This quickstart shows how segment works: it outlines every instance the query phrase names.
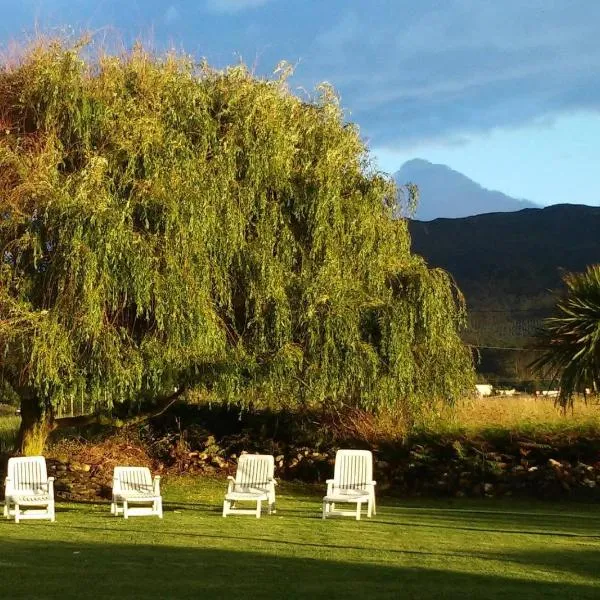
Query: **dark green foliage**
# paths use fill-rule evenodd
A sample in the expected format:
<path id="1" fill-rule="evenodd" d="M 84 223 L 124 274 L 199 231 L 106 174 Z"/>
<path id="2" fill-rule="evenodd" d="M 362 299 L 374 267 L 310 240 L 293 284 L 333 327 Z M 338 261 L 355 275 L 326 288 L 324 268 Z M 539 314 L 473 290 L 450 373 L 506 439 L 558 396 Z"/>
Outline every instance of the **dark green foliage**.
<path id="1" fill-rule="evenodd" d="M 573 273 L 565 275 L 564 282 L 566 288 L 564 297 L 557 303 L 555 316 L 545 320 L 545 328 L 540 332 L 538 346 L 544 353 L 533 363 L 537 369 L 559 382 L 560 388 L 559 402 L 564 406 L 572 405 L 574 392 L 585 393 L 586 389 L 596 391 L 600 390 L 600 265 L 590 265 L 584 273 Z"/>
<path id="2" fill-rule="evenodd" d="M 266 405 L 348 403 L 372 409 L 383 404 L 414 410 L 433 400 L 455 398 L 471 384 L 471 356 L 456 334 L 465 317 L 461 297 L 444 271 L 429 269 L 421 258 L 411 254 L 406 221 L 393 219 L 394 183 L 370 169 L 369 156 L 356 128 L 346 123 L 332 89 L 322 86 L 314 102 L 303 102 L 288 91 L 285 79 L 259 80 L 240 65 L 221 72 L 179 56 L 150 57 L 141 47 L 126 55 L 83 60 L 82 49 L 55 43 L 33 47 L 17 65 L 0 70 L 0 243 L 3 253 L 0 281 L 0 343 L 4 353 L 2 373 L 21 394 L 39 397 L 49 408 L 84 401 L 91 410 L 109 409 L 117 403 L 137 405 L 171 393 L 174 387 L 199 386 L 210 399 Z"/>

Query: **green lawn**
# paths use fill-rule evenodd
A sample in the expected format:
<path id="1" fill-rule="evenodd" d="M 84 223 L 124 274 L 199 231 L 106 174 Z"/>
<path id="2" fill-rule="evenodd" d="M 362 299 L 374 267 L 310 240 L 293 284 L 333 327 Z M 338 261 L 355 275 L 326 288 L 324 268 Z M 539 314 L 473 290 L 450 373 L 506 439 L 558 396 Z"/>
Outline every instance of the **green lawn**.
<path id="1" fill-rule="evenodd" d="M 593 505 L 495 501 L 382 501 L 377 517 L 359 522 L 350 519 L 320 520 L 320 489 L 282 484 L 278 489 L 278 514 L 261 518 L 234 516 L 224 519 L 219 515 L 226 482 L 194 478 L 166 480 L 163 491 L 166 504 L 165 520 L 150 517 L 123 519 L 110 516 L 107 505 L 58 505 L 57 522 L 0 522 L 0 597 L 12 598 L 249 598 L 511 598 L 600 598 L 600 507 Z"/>

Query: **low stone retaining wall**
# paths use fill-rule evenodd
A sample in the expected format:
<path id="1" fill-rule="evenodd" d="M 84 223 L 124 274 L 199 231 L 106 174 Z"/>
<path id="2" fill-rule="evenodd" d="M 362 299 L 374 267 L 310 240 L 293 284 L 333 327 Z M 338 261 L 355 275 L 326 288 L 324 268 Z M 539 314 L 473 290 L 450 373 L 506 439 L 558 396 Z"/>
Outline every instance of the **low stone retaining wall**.
<path id="1" fill-rule="evenodd" d="M 373 448 L 378 493 L 403 496 L 490 497 L 513 496 L 596 500 L 600 499 L 600 440 L 586 439 L 566 440 L 558 444 L 523 440 L 517 440 L 492 445 L 489 441 L 476 443 L 454 440 L 423 440 L 403 445 L 387 445 Z M 123 455 L 121 464 L 146 464 L 156 473 L 167 475 L 183 474 L 225 476 L 234 472 L 240 449 L 246 447 L 249 451 L 269 453 L 275 455 L 276 477 L 280 479 L 322 483 L 333 474 L 336 447 L 318 450 L 270 441 L 246 443 L 238 437 L 218 441 L 209 435 L 202 449 L 176 448 L 169 459 L 153 460 L 140 448 L 129 457 Z M 69 460 L 55 458 L 49 453 L 48 464 L 49 474 L 56 477 L 55 487 L 57 498 L 70 501 L 94 501 L 110 498 L 115 457 L 103 458 L 101 453 L 85 452 L 83 444 L 80 457 L 73 446 Z M 96 456 L 94 461 L 86 462 L 80 458 L 86 454 Z"/>

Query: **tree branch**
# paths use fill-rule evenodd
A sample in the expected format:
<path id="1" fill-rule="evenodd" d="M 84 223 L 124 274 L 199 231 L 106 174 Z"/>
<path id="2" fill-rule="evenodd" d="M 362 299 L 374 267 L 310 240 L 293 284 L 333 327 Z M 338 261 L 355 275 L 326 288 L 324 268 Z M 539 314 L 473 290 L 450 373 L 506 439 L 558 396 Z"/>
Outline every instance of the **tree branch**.
<path id="1" fill-rule="evenodd" d="M 162 399 L 152 410 L 146 411 L 128 419 L 123 419 L 116 417 L 109 413 L 101 413 L 68 417 L 63 417 L 55 419 L 53 429 L 59 429 L 70 427 L 81 427 L 93 424 L 97 424 L 105 426 L 110 426 L 122 428 L 131 426 L 161 415 L 169 409 L 181 396 L 187 390 L 184 386 L 172 394 Z"/>

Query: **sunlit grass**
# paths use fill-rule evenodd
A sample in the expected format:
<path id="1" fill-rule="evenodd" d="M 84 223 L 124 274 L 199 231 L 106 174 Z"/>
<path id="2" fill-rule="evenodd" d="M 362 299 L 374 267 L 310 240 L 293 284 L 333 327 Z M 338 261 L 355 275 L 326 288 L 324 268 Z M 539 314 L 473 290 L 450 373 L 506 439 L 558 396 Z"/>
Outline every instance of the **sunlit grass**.
<path id="1" fill-rule="evenodd" d="M 600 556 L 600 509 L 596 506 L 549 504 L 458 501 L 382 503 L 375 518 L 358 522 L 352 519 L 320 520 L 321 486 L 280 485 L 277 514 L 260 518 L 237 516 L 222 519 L 220 510 L 226 481 L 185 477 L 166 481 L 163 488 L 166 505 L 164 520 L 149 517 L 125 519 L 110 516 L 108 505 L 58 505 L 57 522 L 0 522 L 0 565 L 2 569 L 2 589 L 9 598 L 221 598 L 516 598 L 597 598 L 600 590 L 597 567 Z"/>
<path id="2" fill-rule="evenodd" d="M 564 411 L 554 403 L 552 399 L 540 398 L 530 395 L 522 395 L 511 397 L 498 397 L 470 399 L 459 402 L 455 407 L 440 410 L 436 419 L 432 419 L 428 426 L 432 433 L 445 433 L 460 432 L 474 435 L 491 431 L 504 431 L 516 434 L 580 435 L 597 434 L 600 429 L 600 405 L 595 401 L 584 402 L 582 398 L 576 400 L 573 410 Z"/>
<path id="3" fill-rule="evenodd" d="M 584 402 L 582 398 L 577 401 L 573 409 L 565 411 L 551 399 L 529 395 L 521 395 L 512 397 L 497 397 L 485 398 L 464 402 L 459 407 L 457 418 L 460 421 L 477 426 L 491 422 L 511 427 L 523 422 L 549 423 L 560 424 L 583 424 L 600 422 L 600 407 L 597 402 Z"/>
<path id="4" fill-rule="evenodd" d="M 0 454 L 6 454 L 14 451 L 17 435 L 21 420 L 20 417 L 13 414 L 0 414 Z"/>

